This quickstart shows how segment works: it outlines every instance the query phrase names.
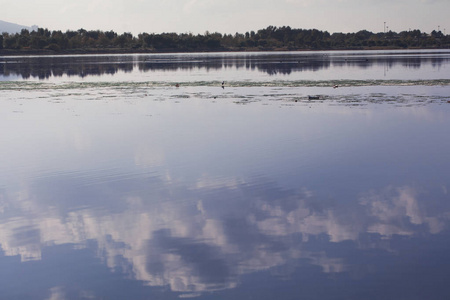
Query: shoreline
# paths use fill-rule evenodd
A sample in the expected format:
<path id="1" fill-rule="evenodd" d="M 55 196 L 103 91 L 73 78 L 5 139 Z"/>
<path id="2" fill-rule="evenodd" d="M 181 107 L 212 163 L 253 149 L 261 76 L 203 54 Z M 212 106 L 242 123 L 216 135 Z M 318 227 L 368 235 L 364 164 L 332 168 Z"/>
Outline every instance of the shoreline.
<path id="1" fill-rule="evenodd" d="M 333 51 L 350 51 L 391 50 L 449 50 L 450 48 L 429 47 L 425 48 L 419 47 L 411 47 L 407 48 L 397 47 L 356 47 L 352 48 L 346 48 L 314 49 L 301 49 L 279 48 L 223 48 L 215 50 L 198 49 L 194 50 L 172 49 L 163 49 L 159 50 L 151 49 L 146 49 L 104 48 L 95 48 L 77 49 L 56 51 L 47 49 L 22 49 L 18 50 L 4 49 L 0 49 L 0 56 L 32 56 L 37 55 L 41 56 L 76 55 L 101 55 L 132 54 L 159 54 L 182 53 L 209 53 L 232 52 L 240 53 L 249 52 L 310 52 Z"/>

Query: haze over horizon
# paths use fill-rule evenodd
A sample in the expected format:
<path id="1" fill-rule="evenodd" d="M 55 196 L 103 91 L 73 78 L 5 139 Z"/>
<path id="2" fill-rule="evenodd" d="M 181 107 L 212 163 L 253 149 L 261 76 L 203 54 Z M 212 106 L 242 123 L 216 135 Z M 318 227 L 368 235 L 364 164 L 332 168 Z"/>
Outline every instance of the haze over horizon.
<path id="1" fill-rule="evenodd" d="M 398 32 L 412 29 L 418 29 L 424 32 L 439 30 L 447 34 L 446 29 L 450 29 L 450 22 L 447 15 L 450 10 L 450 1 L 446 0 L 285 0 L 278 1 L 258 0 L 231 0 L 227 1 L 209 0 L 126 0 L 70 0 L 62 3 L 56 0 L 44 0 L 37 2 L 28 0 L 20 1 L 12 1 L 0 0 L 1 7 L 0 20 L 27 26 L 37 25 L 50 30 L 76 30 L 80 29 L 122 32 L 130 32 L 135 35 L 143 32 L 152 33 L 172 32 L 202 34 L 207 31 L 231 34 L 236 32 L 243 33 L 249 31 L 262 29 L 268 26 L 289 26 L 293 28 L 315 29 L 331 32 L 356 32 L 364 29 L 373 32 L 382 32 L 387 29 Z"/>

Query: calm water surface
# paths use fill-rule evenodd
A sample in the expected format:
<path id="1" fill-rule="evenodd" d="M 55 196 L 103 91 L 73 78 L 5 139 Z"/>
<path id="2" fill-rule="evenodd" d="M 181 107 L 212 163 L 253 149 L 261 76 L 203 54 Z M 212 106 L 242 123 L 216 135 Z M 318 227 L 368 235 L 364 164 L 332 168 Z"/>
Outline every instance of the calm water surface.
<path id="1" fill-rule="evenodd" d="M 450 51 L 371 51 L 365 52 L 237 53 L 149 55 L 24 57 L 0 57 L 0 299 L 353 299 L 450 299 Z"/>

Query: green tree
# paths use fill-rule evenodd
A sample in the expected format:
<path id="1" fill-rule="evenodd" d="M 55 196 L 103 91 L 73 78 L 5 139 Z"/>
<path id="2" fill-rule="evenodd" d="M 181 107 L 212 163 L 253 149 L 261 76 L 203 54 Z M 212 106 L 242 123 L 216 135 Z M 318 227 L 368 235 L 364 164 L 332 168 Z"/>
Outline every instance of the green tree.
<path id="1" fill-rule="evenodd" d="M 6 34 L 3 36 L 4 38 L 3 44 L 5 49 L 17 49 L 17 36 L 19 35 L 12 35 Z"/>

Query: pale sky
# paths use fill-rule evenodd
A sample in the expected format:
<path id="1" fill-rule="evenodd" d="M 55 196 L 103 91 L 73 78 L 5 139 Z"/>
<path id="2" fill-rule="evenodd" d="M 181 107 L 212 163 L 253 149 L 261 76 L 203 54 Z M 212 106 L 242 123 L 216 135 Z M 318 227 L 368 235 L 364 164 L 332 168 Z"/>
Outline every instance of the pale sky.
<path id="1" fill-rule="evenodd" d="M 37 25 L 50 30 L 77 30 L 81 28 L 88 30 L 113 30 L 118 33 L 130 32 L 136 35 L 142 32 L 153 33 L 169 32 L 202 34 L 206 31 L 232 34 L 262 29 L 270 25 L 277 26 L 289 26 L 293 28 L 316 29 L 331 32 L 355 32 L 364 29 L 374 32 L 384 32 L 384 21 L 389 30 L 398 32 L 411 29 L 418 29 L 428 33 L 439 28 L 448 35 L 450 31 L 450 0 L 63 0 L 0 0 L 0 20 L 27 26 Z"/>

